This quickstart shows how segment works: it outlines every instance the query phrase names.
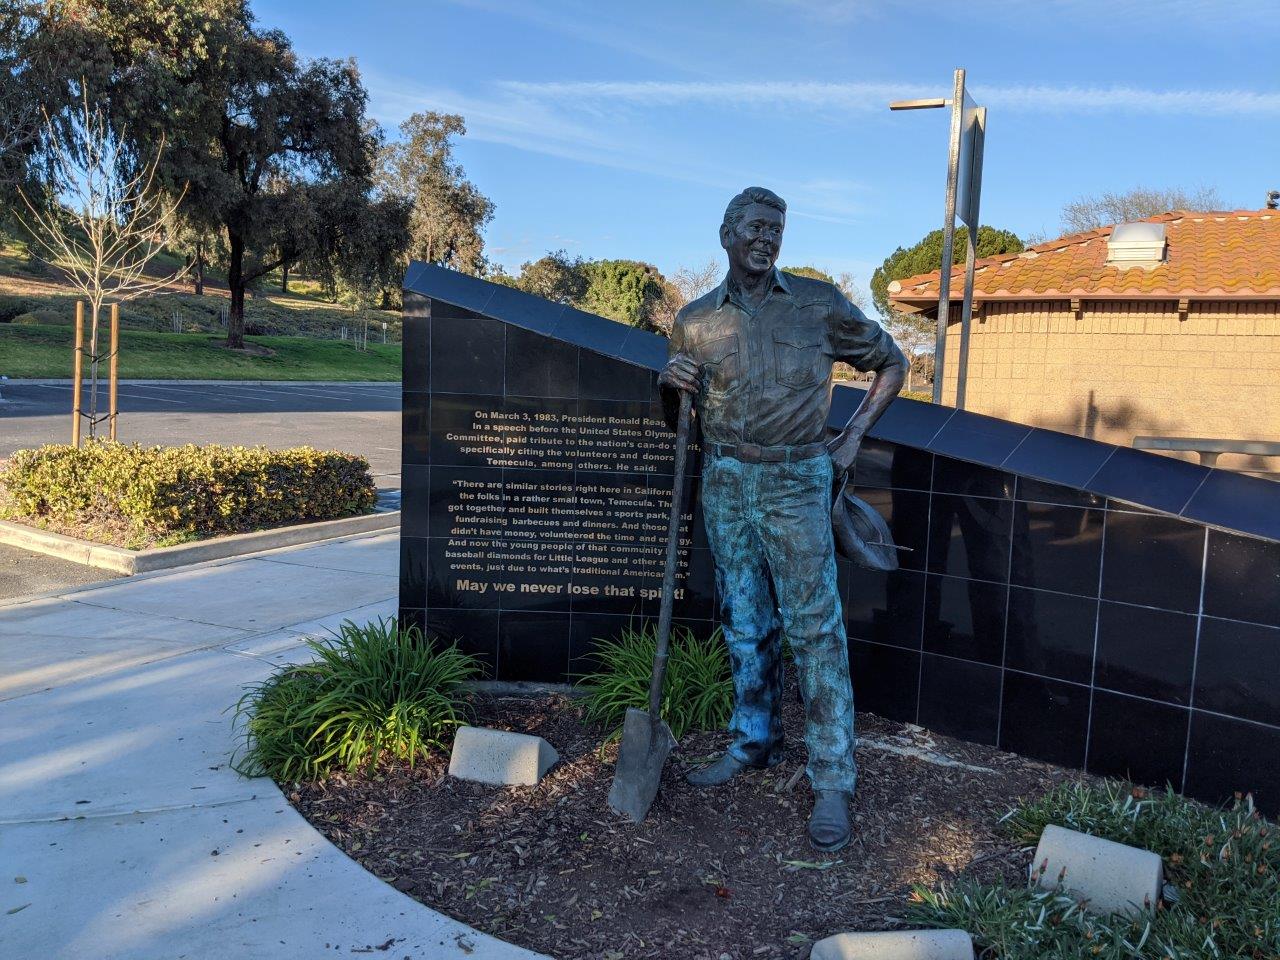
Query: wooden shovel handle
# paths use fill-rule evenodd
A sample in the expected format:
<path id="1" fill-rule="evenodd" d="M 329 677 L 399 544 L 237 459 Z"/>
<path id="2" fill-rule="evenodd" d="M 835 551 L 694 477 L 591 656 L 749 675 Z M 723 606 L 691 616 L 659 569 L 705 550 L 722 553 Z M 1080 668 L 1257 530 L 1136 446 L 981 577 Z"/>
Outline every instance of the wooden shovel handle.
<path id="1" fill-rule="evenodd" d="M 683 505 L 684 479 L 691 419 L 692 395 L 682 389 L 677 424 L 671 505 L 667 535 L 667 544 L 657 637 L 657 643 L 649 694 L 649 710 L 651 718 L 656 721 L 660 716 L 662 690 L 669 653 L 669 645 L 679 547 L 680 524 Z"/>

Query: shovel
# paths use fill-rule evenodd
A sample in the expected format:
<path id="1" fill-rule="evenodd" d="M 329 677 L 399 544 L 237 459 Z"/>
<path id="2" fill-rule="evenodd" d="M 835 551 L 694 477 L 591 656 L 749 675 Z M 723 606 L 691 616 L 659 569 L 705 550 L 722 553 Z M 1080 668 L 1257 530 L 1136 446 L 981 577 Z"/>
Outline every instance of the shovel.
<path id="1" fill-rule="evenodd" d="M 607 801 L 613 811 L 635 822 L 644 820 L 659 788 L 663 766 L 676 741 L 668 725 L 660 716 L 663 683 L 667 666 L 679 541 L 679 536 L 692 397 L 688 392 L 681 391 L 675 448 L 674 472 L 656 650 L 649 691 L 649 708 L 647 712 L 634 708 L 627 708 L 613 783 Z"/>

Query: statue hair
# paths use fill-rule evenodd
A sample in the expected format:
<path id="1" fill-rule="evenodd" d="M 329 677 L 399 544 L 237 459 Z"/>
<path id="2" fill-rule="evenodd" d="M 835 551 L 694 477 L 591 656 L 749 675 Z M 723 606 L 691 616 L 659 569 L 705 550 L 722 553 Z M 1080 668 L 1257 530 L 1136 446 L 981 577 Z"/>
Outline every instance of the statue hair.
<path id="1" fill-rule="evenodd" d="M 747 208 L 755 202 L 776 209 L 785 216 L 786 210 L 786 204 L 784 200 L 772 191 L 762 187 L 752 186 L 745 189 L 735 196 L 729 203 L 726 208 L 722 224 L 732 227 L 741 221 Z"/>

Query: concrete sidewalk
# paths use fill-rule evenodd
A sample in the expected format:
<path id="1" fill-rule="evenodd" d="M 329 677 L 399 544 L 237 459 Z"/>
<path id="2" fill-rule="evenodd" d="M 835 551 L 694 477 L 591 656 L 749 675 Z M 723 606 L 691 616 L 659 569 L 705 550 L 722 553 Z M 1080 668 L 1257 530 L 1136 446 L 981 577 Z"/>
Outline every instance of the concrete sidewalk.
<path id="1" fill-rule="evenodd" d="M 359 622 L 395 613 L 398 537 L 378 534 L 99 584 L 55 596 L 0 606 L 0 957 L 162 960 L 169 958 L 310 958 L 358 953 L 393 958 L 534 958 L 533 954 L 481 934 L 420 905 L 346 858 L 298 815 L 269 779 L 244 779 L 227 767 L 233 741 L 229 711 L 247 684 L 266 678 L 276 666 L 308 656 L 303 642 L 348 618 Z"/>

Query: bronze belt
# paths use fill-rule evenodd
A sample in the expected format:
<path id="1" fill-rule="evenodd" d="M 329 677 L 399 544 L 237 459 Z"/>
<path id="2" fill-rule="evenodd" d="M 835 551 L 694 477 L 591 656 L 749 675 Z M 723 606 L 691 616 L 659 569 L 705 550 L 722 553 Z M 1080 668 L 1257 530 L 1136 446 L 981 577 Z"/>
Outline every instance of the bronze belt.
<path id="1" fill-rule="evenodd" d="M 826 452 L 826 445 L 822 442 L 801 445 L 779 446 L 763 446 L 751 443 L 728 444 L 708 441 L 705 447 L 718 456 L 728 457 L 747 463 L 796 462 L 811 459 Z"/>

